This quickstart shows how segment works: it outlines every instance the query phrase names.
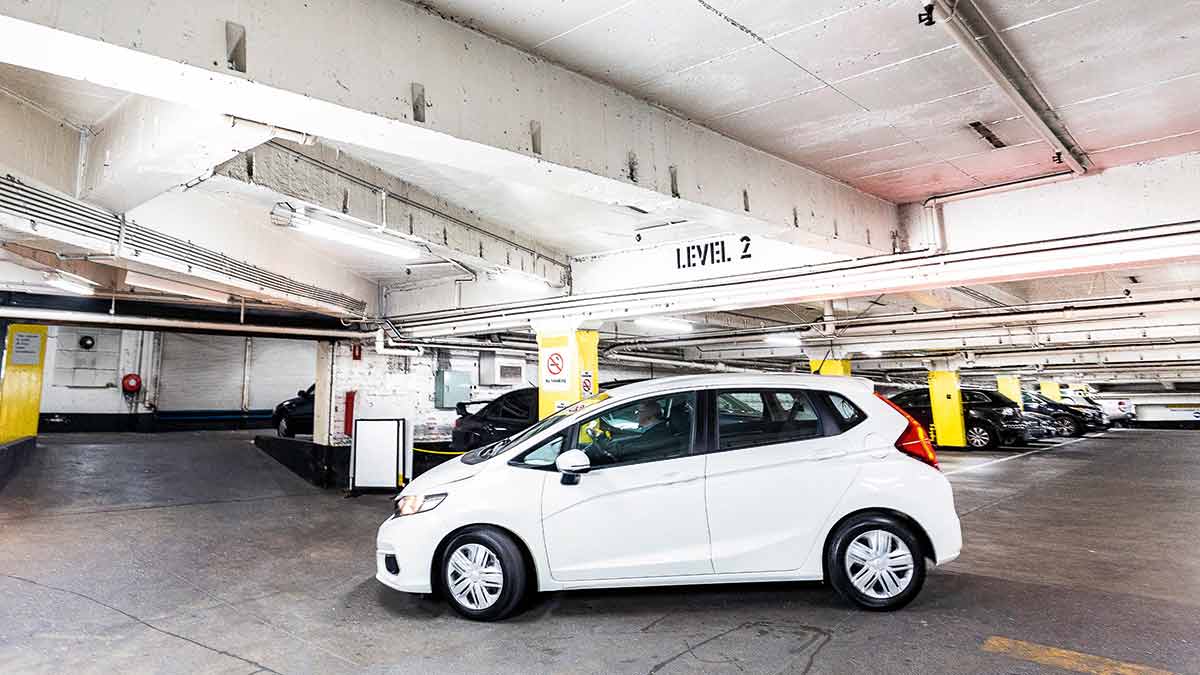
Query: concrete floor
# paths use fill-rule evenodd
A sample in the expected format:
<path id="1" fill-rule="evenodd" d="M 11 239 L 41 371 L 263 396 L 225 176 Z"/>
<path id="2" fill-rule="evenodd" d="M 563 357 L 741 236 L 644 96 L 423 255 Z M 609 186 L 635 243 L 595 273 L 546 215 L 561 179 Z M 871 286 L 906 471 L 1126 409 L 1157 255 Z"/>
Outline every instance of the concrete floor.
<path id="1" fill-rule="evenodd" d="M 786 584 L 569 593 L 544 596 L 530 611 L 507 623 L 485 625 L 462 621 L 442 603 L 391 592 L 374 581 L 374 531 L 390 509 L 385 496 L 348 499 L 310 487 L 252 447 L 250 433 L 45 436 L 39 456 L 0 493 L 0 672 L 425 673 L 1021 673 L 1058 672 L 1200 673 L 1200 432 L 1116 431 L 1023 456 L 1024 450 L 942 454 L 944 469 L 954 483 L 966 541 L 962 559 L 930 576 L 922 595 L 906 610 L 886 615 L 855 611 L 819 584 Z"/>

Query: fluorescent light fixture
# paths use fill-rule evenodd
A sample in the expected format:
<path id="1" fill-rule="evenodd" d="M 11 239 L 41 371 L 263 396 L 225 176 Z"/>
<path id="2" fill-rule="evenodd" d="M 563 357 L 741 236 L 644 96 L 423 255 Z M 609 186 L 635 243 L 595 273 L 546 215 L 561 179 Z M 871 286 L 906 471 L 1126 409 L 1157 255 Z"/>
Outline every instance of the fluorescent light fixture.
<path id="1" fill-rule="evenodd" d="M 497 282 L 510 287 L 534 291 L 545 292 L 549 287 L 549 283 L 543 278 L 516 270 L 512 269 L 502 269 L 496 273 L 494 277 Z"/>
<path id="2" fill-rule="evenodd" d="M 421 258 L 424 252 L 414 245 L 380 231 L 371 233 L 332 222 L 333 218 L 320 218 L 321 212 L 304 207 L 296 209 L 287 204 L 277 204 L 271 211 L 272 223 L 285 224 L 305 234 L 328 241 L 405 260 L 415 260 Z"/>
<path id="3" fill-rule="evenodd" d="M 154 290 L 165 293 L 185 296 L 208 301 L 219 304 L 227 304 L 230 300 L 229 294 L 175 281 L 147 275 L 132 271 L 127 271 L 125 275 L 125 284 L 135 287 Z"/>
<path id="4" fill-rule="evenodd" d="M 763 342 L 774 346 L 789 347 L 800 347 L 802 344 L 801 339 L 792 335 L 782 334 L 772 334 L 764 337 Z"/>
<path id="5" fill-rule="evenodd" d="M 80 276 L 64 272 L 52 272 L 45 275 L 45 281 L 48 285 L 73 294 L 90 296 L 94 294 L 94 282 Z"/>
<path id="6" fill-rule="evenodd" d="M 879 358 L 883 356 L 883 352 L 878 350 L 865 350 L 860 353 L 867 358 Z"/>
<path id="7" fill-rule="evenodd" d="M 681 333 L 693 331 L 693 324 L 689 321 L 681 319 L 662 317 L 643 317 L 635 320 L 635 324 L 641 327 L 655 330 Z"/>

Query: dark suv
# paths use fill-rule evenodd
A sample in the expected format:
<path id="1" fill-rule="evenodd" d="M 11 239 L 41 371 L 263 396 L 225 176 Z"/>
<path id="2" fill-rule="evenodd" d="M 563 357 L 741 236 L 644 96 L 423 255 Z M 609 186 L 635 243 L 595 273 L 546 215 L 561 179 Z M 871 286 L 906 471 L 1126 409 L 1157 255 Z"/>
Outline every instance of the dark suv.
<path id="1" fill-rule="evenodd" d="M 1023 402 L 1025 409 L 1051 416 L 1058 427 L 1065 435 L 1074 436 L 1079 436 L 1088 431 L 1106 429 L 1108 425 L 1105 414 L 1097 407 L 1083 406 L 1074 406 L 1054 401 L 1040 394 L 1028 391 L 1023 391 Z"/>
<path id="2" fill-rule="evenodd" d="M 453 451 L 464 452 L 498 441 L 525 429 L 538 421 L 539 404 L 537 387 L 530 387 L 510 391 L 492 401 L 460 402 L 455 406 L 460 417 L 454 424 L 451 446 Z M 638 380 L 624 380 L 600 384 L 600 391 L 607 391 Z M 486 404 L 483 408 L 474 413 L 468 412 L 468 406 Z"/>
<path id="3" fill-rule="evenodd" d="M 298 391 L 296 397 L 290 398 L 280 403 L 273 409 L 272 424 L 280 437 L 292 437 L 298 434 L 309 434 L 313 433 L 314 407 L 313 403 L 315 387 L 315 383 L 306 390 Z"/>
<path id="4" fill-rule="evenodd" d="M 990 449 L 1002 445 L 1024 444 L 1028 439 L 1026 425 L 1022 417 L 1020 406 L 997 391 L 963 388 L 961 392 L 967 445 L 973 449 Z M 899 392 L 890 399 L 932 431 L 933 417 L 929 390 L 923 388 Z"/>

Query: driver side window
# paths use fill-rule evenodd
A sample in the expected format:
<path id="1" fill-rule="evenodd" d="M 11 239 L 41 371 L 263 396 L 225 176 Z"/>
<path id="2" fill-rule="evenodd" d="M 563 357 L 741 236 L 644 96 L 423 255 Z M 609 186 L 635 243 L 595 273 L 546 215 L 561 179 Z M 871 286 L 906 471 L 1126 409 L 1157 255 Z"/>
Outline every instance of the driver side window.
<path id="1" fill-rule="evenodd" d="M 606 466 L 662 460 L 690 454 L 694 435 L 696 396 L 694 391 L 646 399 L 608 410 L 578 425 L 578 448 L 587 454 L 593 468 Z"/>

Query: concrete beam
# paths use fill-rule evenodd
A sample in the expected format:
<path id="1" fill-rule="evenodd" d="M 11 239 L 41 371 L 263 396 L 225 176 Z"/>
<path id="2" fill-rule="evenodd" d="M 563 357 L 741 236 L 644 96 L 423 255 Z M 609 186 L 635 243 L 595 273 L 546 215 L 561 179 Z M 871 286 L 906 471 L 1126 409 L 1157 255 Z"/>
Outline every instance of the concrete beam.
<path id="1" fill-rule="evenodd" d="M 174 187 L 190 182 L 241 151 L 264 143 L 275 135 L 268 127 L 250 123 L 238 123 L 230 117 L 140 96 L 129 96 L 87 135 L 80 198 L 121 214 Z"/>
<path id="2" fill-rule="evenodd" d="M 212 174 L 278 193 L 281 199 L 297 200 L 332 212 L 345 214 L 365 223 L 381 226 L 424 243 L 433 252 L 478 270 L 495 269 L 512 269 L 543 278 L 556 288 L 569 284 L 569 268 L 565 254 L 540 245 L 514 230 L 489 222 L 467 209 L 449 202 L 390 175 L 378 168 L 324 145 L 304 146 L 280 140 L 251 149 L 217 167 Z M 462 275 L 452 267 L 445 271 L 449 276 Z"/>
<path id="3" fill-rule="evenodd" d="M 0 174 L 20 175 L 30 181 L 66 194 L 75 194 L 79 167 L 81 134 L 86 132 L 39 108 L 35 103 L 0 89 Z"/>
<path id="4" fill-rule="evenodd" d="M 0 61 L 187 105 L 202 110 L 252 119 L 329 138 L 345 148 L 384 153 L 417 178 L 430 172 L 410 167 L 423 163 L 606 204 L 630 205 L 664 220 L 688 219 L 721 231 L 749 232 L 838 257 L 865 255 L 890 250 L 897 217 L 894 206 L 826 177 L 744 145 L 621 92 L 444 19 L 420 7 L 395 0 L 336 0 L 298 5 L 288 0 L 264 0 L 256 3 L 137 0 L 96 6 L 67 0 L 0 0 Z M 228 21 L 244 29 L 247 60 L 244 73 L 229 70 L 225 28 Z"/>

